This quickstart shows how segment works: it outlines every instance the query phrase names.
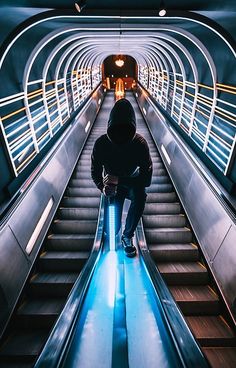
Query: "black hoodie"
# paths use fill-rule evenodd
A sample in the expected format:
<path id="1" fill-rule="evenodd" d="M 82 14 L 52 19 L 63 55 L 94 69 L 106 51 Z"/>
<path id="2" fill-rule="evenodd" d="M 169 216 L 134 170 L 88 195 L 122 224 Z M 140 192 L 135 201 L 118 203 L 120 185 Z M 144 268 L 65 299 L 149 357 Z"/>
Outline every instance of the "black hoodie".
<path id="1" fill-rule="evenodd" d="M 143 187 L 150 186 L 152 174 L 152 163 L 147 143 L 145 139 L 136 132 L 136 122 L 134 110 L 129 101 L 125 99 L 120 99 L 115 104 L 111 111 L 108 123 L 107 133 L 99 137 L 96 141 L 94 145 L 92 154 L 91 173 L 92 178 L 97 187 L 101 190 L 103 189 L 103 174 L 109 174 L 118 176 L 119 180 L 119 184 L 124 184 L 131 185 L 135 183 Z"/>

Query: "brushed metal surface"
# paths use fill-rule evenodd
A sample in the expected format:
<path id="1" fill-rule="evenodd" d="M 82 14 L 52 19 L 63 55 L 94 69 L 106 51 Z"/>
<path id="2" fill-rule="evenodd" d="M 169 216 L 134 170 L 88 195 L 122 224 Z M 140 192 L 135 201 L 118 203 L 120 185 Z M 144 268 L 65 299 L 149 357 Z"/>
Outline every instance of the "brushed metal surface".
<path id="1" fill-rule="evenodd" d="M 0 331 L 4 328 L 5 324 L 8 319 L 12 309 L 15 303 L 15 295 L 18 295 L 21 289 L 24 282 L 25 276 L 29 268 L 29 263 L 25 255 L 22 251 L 13 233 L 7 224 L 0 232 L 0 276 L 1 280 L 0 287 L 0 303 L 1 307 L 0 312 Z"/>

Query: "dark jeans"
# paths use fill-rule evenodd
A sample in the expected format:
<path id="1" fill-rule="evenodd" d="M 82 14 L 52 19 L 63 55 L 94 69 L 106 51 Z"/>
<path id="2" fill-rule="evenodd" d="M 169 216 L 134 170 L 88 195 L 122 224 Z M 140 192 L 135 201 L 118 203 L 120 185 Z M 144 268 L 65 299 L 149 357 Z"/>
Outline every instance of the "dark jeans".
<path id="1" fill-rule="evenodd" d="M 124 201 L 127 197 L 131 202 L 128 212 L 126 220 L 125 227 L 123 234 L 125 236 L 128 238 L 132 238 L 136 229 L 138 223 L 143 213 L 144 208 L 146 199 L 146 195 L 145 188 L 137 185 L 118 185 L 117 191 L 116 195 L 112 201 L 115 207 L 115 230 L 117 235 L 119 231 L 121 226 L 122 213 Z M 108 209 L 109 201 L 106 197 L 104 220 L 105 220 L 105 230 L 108 234 L 109 228 L 109 222 Z"/>

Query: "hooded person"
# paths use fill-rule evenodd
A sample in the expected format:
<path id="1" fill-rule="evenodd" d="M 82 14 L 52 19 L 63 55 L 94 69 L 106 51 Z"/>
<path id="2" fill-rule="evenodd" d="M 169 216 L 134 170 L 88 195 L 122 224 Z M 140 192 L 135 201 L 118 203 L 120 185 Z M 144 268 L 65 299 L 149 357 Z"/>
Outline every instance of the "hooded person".
<path id="1" fill-rule="evenodd" d="M 131 257 L 136 254 L 136 250 L 132 242 L 132 238 L 140 218 L 144 209 L 146 197 L 145 187 L 150 186 L 152 174 L 152 163 L 147 142 L 140 134 L 136 133 L 136 121 L 134 109 L 131 104 L 127 99 L 124 98 L 117 101 L 111 110 L 108 122 L 107 133 L 99 137 L 94 144 L 91 160 L 91 175 L 95 184 L 106 197 L 114 197 L 114 201 L 116 209 L 116 233 L 118 233 L 121 225 L 122 210 L 125 198 L 130 199 L 131 201 L 126 220 L 125 228 L 121 239 L 126 255 Z M 107 225 L 107 206 L 105 206 L 105 229 Z"/>

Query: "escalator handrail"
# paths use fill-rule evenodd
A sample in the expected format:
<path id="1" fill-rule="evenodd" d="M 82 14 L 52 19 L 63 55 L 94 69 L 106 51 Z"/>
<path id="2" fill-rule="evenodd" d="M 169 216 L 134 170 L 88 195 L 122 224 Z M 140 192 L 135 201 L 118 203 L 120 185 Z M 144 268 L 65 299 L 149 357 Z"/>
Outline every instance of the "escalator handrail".
<path id="1" fill-rule="evenodd" d="M 156 293 L 159 309 L 170 333 L 172 336 L 179 356 L 184 368 L 209 368 L 209 365 L 198 343 L 194 337 L 183 316 L 180 310 L 172 296 L 167 286 L 154 262 L 151 256 L 147 246 L 142 220 L 140 220 L 136 231 L 137 243 L 141 252 L 143 262 L 148 272 Z"/>
<path id="2" fill-rule="evenodd" d="M 88 287 L 101 253 L 102 238 L 103 234 L 104 214 L 104 196 L 102 195 L 101 197 L 99 210 L 98 221 L 93 245 L 91 253 L 83 269 L 75 283 L 70 293 L 66 303 L 43 349 L 34 366 L 34 368 L 44 368 L 48 367 L 53 368 L 59 367 L 71 337 L 76 321 L 81 310 Z"/>

